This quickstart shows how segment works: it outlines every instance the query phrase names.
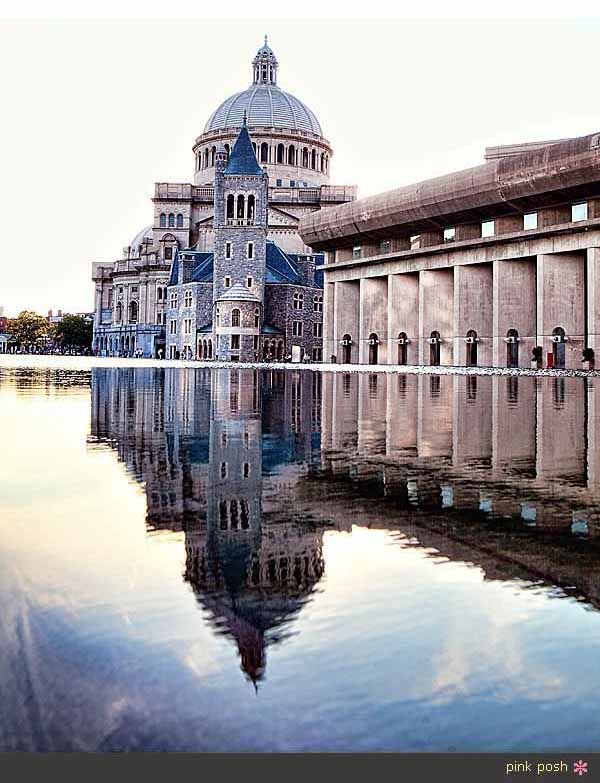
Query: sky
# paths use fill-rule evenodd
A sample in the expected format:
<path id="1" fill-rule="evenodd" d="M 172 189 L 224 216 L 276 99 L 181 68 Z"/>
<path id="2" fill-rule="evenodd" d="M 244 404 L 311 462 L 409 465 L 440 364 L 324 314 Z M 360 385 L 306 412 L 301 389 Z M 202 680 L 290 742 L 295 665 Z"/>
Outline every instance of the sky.
<path id="1" fill-rule="evenodd" d="M 468 19 L 468 2 L 462 18 L 374 18 L 357 18 L 352 1 L 344 18 L 281 18 L 228 18 L 199 18 L 201 4 L 158 6 L 150 2 L 148 19 L 104 18 L 34 19 L 35 3 L 19 6 L 21 18 L 0 21 L 0 67 L 3 77 L 0 134 L 0 213 L 4 232 L 0 260 L 0 305 L 9 316 L 23 309 L 85 311 L 93 309 L 92 261 L 113 262 L 140 229 L 151 222 L 154 181 L 190 182 L 195 168 L 191 147 L 213 110 L 230 94 L 246 88 L 251 80 L 251 61 L 266 33 L 279 62 L 278 84 L 312 107 L 334 149 L 332 183 L 357 185 L 360 197 L 481 163 L 485 146 L 579 135 L 600 131 L 600 113 L 597 100 L 597 54 L 600 19 Z M 117 5 L 107 0 L 103 12 L 122 17 L 128 10 L 127 0 Z M 77 8 L 56 0 L 57 12 Z M 168 11 L 174 18 L 158 18 Z"/>

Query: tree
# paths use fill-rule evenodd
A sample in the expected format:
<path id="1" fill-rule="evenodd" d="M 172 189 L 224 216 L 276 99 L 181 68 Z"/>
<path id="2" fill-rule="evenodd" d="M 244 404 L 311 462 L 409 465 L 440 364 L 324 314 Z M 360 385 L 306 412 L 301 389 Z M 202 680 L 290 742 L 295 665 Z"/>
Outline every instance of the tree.
<path id="1" fill-rule="evenodd" d="M 11 336 L 13 342 L 19 346 L 28 346 L 36 344 L 40 342 L 48 336 L 49 326 L 47 319 L 39 315 L 32 311 L 23 311 L 15 318 L 8 321 L 8 332 Z"/>
<path id="2" fill-rule="evenodd" d="M 56 324 L 53 330 L 53 337 L 56 343 L 60 344 L 64 348 L 78 348 L 82 349 L 91 347 L 93 330 L 92 322 L 82 316 L 66 314 L 60 322 Z"/>

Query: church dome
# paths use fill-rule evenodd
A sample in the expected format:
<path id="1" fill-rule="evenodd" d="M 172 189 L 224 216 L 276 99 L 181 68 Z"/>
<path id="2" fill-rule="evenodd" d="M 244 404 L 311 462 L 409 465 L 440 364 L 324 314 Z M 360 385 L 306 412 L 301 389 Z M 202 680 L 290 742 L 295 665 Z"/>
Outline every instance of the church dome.
<path id="1" fill-rule="evenodd" d="M 211 116 L 204 129 L 204 133 L 232 127 L 237 128 L 242 126 L 245 111 L 247 116 L 247 123 L 249 127 L 259 126 L 311 132 L 316 135 L 323 136 L 321 127 L 314 113 L 296 97 L 274 85 L 262 85 L 255 85 L 226 99 Z"/>
<path id="2" fill-rule="evenodd" d="M 309 132 L 319 136 L 323 136 L 322 128 L 314 113 L 301 101 L 291 94 L 284 91 L 277 86 L 277 76 L 278 62 L 265 37 L 265 43 L 258 51 L 253 61 L 253 83 L 250 87 L 227 98 L 210 117 L 204 129 L 204 133 L 230 128 L 241 128 L 245 111 L 247 118 L 248 127 L 265 127 Z"/>

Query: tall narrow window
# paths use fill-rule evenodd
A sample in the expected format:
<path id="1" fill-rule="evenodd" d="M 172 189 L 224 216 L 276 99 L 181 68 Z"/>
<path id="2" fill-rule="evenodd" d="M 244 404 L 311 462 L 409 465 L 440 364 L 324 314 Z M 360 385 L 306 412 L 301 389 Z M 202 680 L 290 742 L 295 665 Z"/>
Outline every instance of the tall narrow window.
<path id="1" fill-rule="evenodd" d="M 170 213 L 168 217 L 168 226 L 170 227 L 174 227 L 175 225 L 175 217 L 174 213 Z"/>
<path id="2" fill-rule="evenodd" d="M 440 365 L 441 355 L 440 345 L 441 341 L 440 334 L 438 331 L 432 331 L 429 339 L 430 349 L 430 365 L 435 366 Z"/>
<path id="3" fill-rule="evenodd" d="M 167 218 L 165 213 L 161 213 L 160 215 L 159 222 L 160 227 L 164 228 L 167 224 Z"/>
<path id="4" fill-rule="evenodd" d="M 235 198 L 233 194 L 228 194 L 226 201 L 226 219 L 234 219 L 234 212 Z"/>
<path id="5" fill-rule="evenodd" d="M 232 327 L 239 327 L 240 325 L 240 310 L 236 308 L 235 307 L 232 311 L 231 321 Z"/>
<path id="6" fill-rule="evenodd" d="M 179 213 L 177 216 L 177 228 L 183 228 L 184 224 L 184 218 L 183 214 Z"/>
<path id="7" fill-rule="evenodd" d="M 225 245 L 225 258 L 227 259 L 231 259 L 232 255 L 232 246 L 231 242 L 226 242 Z"/>
<path id="8" fill-rule="evenodd" d="M 255 217 L 255 197 L 252 193 L 248 197 L 247 213 L 247 217 L 249 221 L 254 221 Z"/>
<path id="9" fill-rule="evenodd" d="M 269 148 L 268 144 L 265 142 L 261 144 L 260 149 L 260 158 L 261 162 L 267 162 L 268 164 L 269 156 Z"/>
<path id="10" fill-rule="evenodd" d="M 237 198 L 237 212 L 236 217 L 239 219 L 243 219 L 245 210 L 245 200 L 244 196 L 240 194 Z"/>
<path id="11" fill-rule="evenodd" d="M 519 332 L 513 328 L 508 330 L 506 338 L 507 350 L 507 367 L 511 368 L 515 368 L 519 366 Z"/>

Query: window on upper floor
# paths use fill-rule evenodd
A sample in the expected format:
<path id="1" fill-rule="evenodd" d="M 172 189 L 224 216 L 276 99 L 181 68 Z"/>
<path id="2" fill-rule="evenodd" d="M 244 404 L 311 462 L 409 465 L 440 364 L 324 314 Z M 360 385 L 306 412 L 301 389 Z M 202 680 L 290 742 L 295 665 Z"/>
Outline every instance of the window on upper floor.
<path id="1" fill-rule="evenodd" d="M 323 325 L 321 322 L 317 322 L 313 324 L 313 336 L 317 338 L 321 338 L 322 336 L 322 331 Z"/>
<path id="2" fill-rule="evenodd" d="M 238 334 L 232 334 L 231 337 L 231 349 L 234 350 L 239 350 L 240 346 L 240 335 Z"/>
<path id="3" fill-rule="evenodd" d="M 230 242 L 226 242 L 225 245 L 225 258 L 227 259 L 231 259 L 232 255 L 232 243 Z"/>
<path id="4" fill-rule="evenodd" d="M 524 230 L 532 230 L 537 229 L 538 225 L 538 217 L 537 212 L 530 213 L 524 214 L 523 219 L 523 224 Z"/>
<path id="5" fill-rule="evenodd" d="M 379 249 L 382 254 L 391 252 L 391 240 L 382 240 L 380 243 L 380 247 Z"/>
<path id="6" fill-rule="evenodd" d="M 304 294 L 301 292 L 295 292 L 293 295 L 293 309 L 298 310 L 303 309 L 304 303 Z"/>
<path id="7" fill-rule="evenodd" d="M 571 221 L 575 222 L 589 219 L 588 218 L 588 203 L 580 203 L 572 206 L 571 211 Z"/>
<path id="8" fill-rule="evenodd" d="M 168 217 L 168 226 L 171 227 L 175 227 L 175 217 L 174 213 L 170 213 Z"/>
<path id="9" fill-rule="evenodd" d="M 173 248 L 169 246 L 168 246 L 164 248 L 164 259 L 167 260 L 172 260 L 173 256 Z"/>
<path id="10" fill-rule="evenodd" d="M 178 304 L 178 297 L 177 292 L 172 292 L 170 296 L 170 308 L 175 309 L 173 308 L 177 308 Z"/>
<path id="11" fill-rule="evenodd" d="M 482 222 L 481 227 L 481 234 L 482 238 L 494 236 L 495 232 L 495 220 L 486 221 Z"/>
<path id="12" fill-rule="evenodd" d="M 193 295 L 191 290 L 186 290 L 184 294 L 184 307 L 188 308 L 192 307 L 193 299 Z"/>
<path id="13" fill-rule="evenodd" d="M 169 327 L 169 331 L 171 335 L 176 335 L 177 333 L 177 321 L 173 318 L 170 322 Z"/>
<path id="14" fill-rule="evenodd" d="M 248 242 L 247 249 L 247 258 L 250 260 L 254 258 L 254 243 L 252 242 Z"/>
<path id="15" fill-rule="evenodd" d="M 352 253 L 353 259 L 358 259 L 362 258 L 363 249 L 361 245 L 358 245 L 353 247 L 353 249 Z"/>
<path id="16" fill-rule="evenodd" d="M 177 216 L 177 228 L 183 228 L 184 224 L 184 218 L 183 214 L 179 213 Z"/>
<path id="17" fill-rule="evenodd" d="M 160 215 L 159 222 L 160 227 L 162 228 L 166 227 L 167 223 L 167 218 L 165 213 L 161 213 Z"/>
<path id="18" fill-rule="evenodd" d="M 295 337 L 303 337 L 303 321 L 292 321 L 292 335 Z"/>
<path id="19" fill-rule="evenodd" d="M 253 279 L 252 277 L 248 277 L 247 280 L 247 286 L 248 288 L 252 288 L 253 283 Z"/>
<path id="20" fill-rule="evenodd" d="M 455 227 L 445 228 L 443 234 L 443 242 L 451 242 L 455 241 L 456 235 L 456 231 Z"/>
<path id="21" fill-rule="evenodd" d="M 232 311 L 231 318 L 231 323 L 232 327 L 239 327 L 240 325 L 241 313 L 239 309 L 235 307 Z"/>
<path id="22" fill-rule="evenodd" d="M 323 312 L 323 296 L 319 294 L 314 296 L 313 304 L 313 308 L 314 312 Z"/>
<path id="23" fill-rule="evenodd" d="M 224 279 L 224 287 L 227 288 L 231 287 L 231 278 L 228 276 L 227 275 Z"/>

